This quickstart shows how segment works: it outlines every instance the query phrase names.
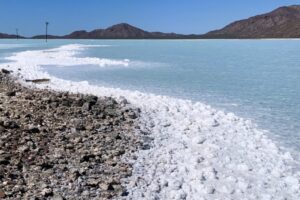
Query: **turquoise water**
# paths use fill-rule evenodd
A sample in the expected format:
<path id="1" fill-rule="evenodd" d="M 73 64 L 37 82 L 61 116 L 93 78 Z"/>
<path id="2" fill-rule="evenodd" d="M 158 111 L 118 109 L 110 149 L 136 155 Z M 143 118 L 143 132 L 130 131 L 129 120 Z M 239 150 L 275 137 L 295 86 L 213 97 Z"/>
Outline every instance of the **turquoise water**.
<path id="1" fill-rule="evenodd" d="M 120 66 L 110 66 L 102 68 L 98 66 L 89 65 L 85 66 L 60 67 L 56 66 L 44 66 L 44 70 L 57 77 L 76 81 L 87 80 L 93 84 L 116 87 L 124 89 L 137 90 L 148 93 L 153 93 L 204 102 L 217 108 L 235 113 L 239 116 L 251 119 L 261 128 L 270 131 L 270 136 L 288 146 L 300 152 L 300 40 L 175 40 L 50 40 L 47 45 L 41 40 L 0 40 L 0 62 L 5 62 L 3 58 L 12 53 L 27 50 L 47 49 L 67 44 L 73 44 L 112 45 L 107 47 L 95 47 L 87 49 L 77 56 L 84 57 L 93 57 L 113 59 L 129 59 L 133 62 L 128 67 Z"/>

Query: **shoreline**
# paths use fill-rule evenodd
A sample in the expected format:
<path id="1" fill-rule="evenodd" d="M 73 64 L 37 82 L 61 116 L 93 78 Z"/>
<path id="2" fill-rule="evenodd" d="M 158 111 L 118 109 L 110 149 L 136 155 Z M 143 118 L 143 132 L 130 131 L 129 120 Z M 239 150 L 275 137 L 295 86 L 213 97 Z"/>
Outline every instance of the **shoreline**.
<path id="1" fill-rule="evenodd" d="M 135 128 L 139 114 L 137 110 L 132 108 L 125 100 L 118 103 L 112 98 L 78 94 L 73 94 L 65 92 L 56 92 L 51 90 L 31 89 L 18 84 L 6 69 L 0 72 L 0 107 L 1 111 L 0 118 L 0 166 L 0 183 L 0 197 L 6 199 L 28 199 L 32 198 L 53 199 L 68 199 L 76 197 L 92 199 L 96 198 L 105 199 L 116 197 L 126 196 L 128 193 L 122 183 L 124 179 L 131 175 L 133 166 L 124 159 L 124 155 L 128 159 L 138 148 L 140 144 Z"/>
<path id="2" fill-rule="evenodd" d="M 141 109 L 138 127 L 141 132 L 141 137 L 146 144 L 138 153 L 132 162 L 133 166 L 132 175 L 124 182 L 128 190 L 128 199 L 150 199 L 154 197 L 158 199 L 195 199 L 199 197 L 214 199 L 221 197 L 231 199 L 238 199 L 250 197 L 254 199 L 271 198 L 278 199 L 282 198 L 293 199 L 300 197 L 299 173 L 293 172 L 291 165 L 294 161 L 289 152 L 284 151 L 278 146 L 250 121 L 241 118 L 232 113 L 225 113 L 200 102 L 194 102 L 170 97 L 105 87 L 91 85 L 86 81 L 74 82 L 53 77 L 41 70 L 42 63 L 61 63 L 60 56 L 63 55 L 68 64 L 73 64 L 73 60 L 81 62 L 76 56 L 84 47 L 93 47 L 89 45 L 65 45 L 55 49 L 55 54 L 51 51 L 27 51 L 25 55 L 21 52 L 10 58 L 9 69 L 14 70 L 14 74 L 22 84 L 32 87 L 57 91 L 68 91 L 76 93 L 91 94 L 99 96 L 109 96 L 121 100 L 123 96 L 135 107 Z M 52 80 L 47 84 L 37 84 L 25 83 L 26 79 L 34 80 L 39 78 L 46 78 Z M 95 59 L 87 57 L 88 61 Z"/>

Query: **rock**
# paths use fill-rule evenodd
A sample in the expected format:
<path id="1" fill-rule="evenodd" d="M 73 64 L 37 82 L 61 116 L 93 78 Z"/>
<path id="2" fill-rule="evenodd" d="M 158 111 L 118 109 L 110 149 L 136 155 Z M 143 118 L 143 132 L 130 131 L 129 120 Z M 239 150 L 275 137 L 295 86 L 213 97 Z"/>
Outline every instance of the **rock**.
<path id="1" fill-rule="evenodd" d="M 52 198 L 52 200 L 64 200 L 64 198 L 59 194 L 55 194 Z"/>
<path id="2" fill-rule="evenodd" d="M 5 128 L 12 129 L 18 129 L 19 127 L 19 125 L 14 121 L 5 121 L 3 124 Z"/>
<path id="3" fill-rule="evenodd" d="M 111 183 L 102 183 L 101 182 L 100 187 L 103 191 L 113 191 L 114 189 L 113 184 Z"/>
<path id="4" fill-rule="evenodd" d="M 129 103 L 126 98 L 122 97 L 120 99 L 120 103 L 121 105 L 125 105 L 129 104 Z"/>
<path id="5" fill-rule="evenodd" d="M 0 198 L 5 198 L 6 196 L 7 195 L 3 192 L 5 191 L 0 190 Z"/>
<path id="6" fill-rule="evenodd" d="M 5 127 L 4 128 L 1 124 L 0 127 L 0 133 L 4 132 L 6 130 Z"/>
<path id="7" fill-rule="evenodd" d="M 112 117 L 117 116 L 118 115 L 115 109 L 110 108 L 106 108 L 104 112 L 105 114 L 106 115 Z"/>
<path id="8" fill-rule="evenodd" d="M 84 103 L 82 106 L 82 110 L 85 111 L 90 111 L 91 109 L 91 104 L 88 102 Z"/>
<path id="9" fill-rule="evenodd" d="M 31 127 L 33 128 L 28 129 L 28 133 L 40 133 L 40 132 L 39 128 L 35 127 Z"/>
<path id="10" fill-rule="evenodd" d="M 129 111 L 127 114 L 129 118 L 134 119 L 138 118 L 137 117 L 137 114 L 133 111 Z"/>
<path id="11" fill-rule="evenodd" d="M 72 122 L 75 128 L 75 130 L 79 131 L 84 130 L 86 130 L 85 124 L 83 120 L 79 119 L 74 119 L 76 120 L 72 120 Z"/>
<path id="12" fill-rule="evenodd" d="M 87 102 L 90 103 L 91 106 L 95 105 L 97 103 L 98 97 L 93 95 L 88 95 L 90 96 L 87 96 L 83 99 Z"/>
<path id="13" fill-rule="evenodd" d="M 126 190 L 122 191 L 121 197 L 122 195 L 124 197 L 129 195 L 129 192 Z"/>
<path id="14" fill-rule="evenodd" d="M 37 83 L 35 84 L 42 83 L 47 83 L 51 80 L 50 79 L 42 78 L 44 79 L 39 79 L 29 80 L 27 79 L 24 81 L 28 82 Z"/>
<path id="15" fill-rule="evenodd" d="M 52 196 L 53 194 L 53 192 L 51 188 L 44 188 L 41 193 L 44 197 Z"/>
<path id="16" fill-rule="evenodd" d="M 5 74 L 10 74 L 10 71 L 6 70 L 7 69 L 2 69 L 1 72 Z"/>
<path id="17" fill-rule="evenodd" d="M 71 103 L 69 100 L 64 99 L 63 101 L 62 99 L 62 104 L 63 106 L 70 107 Z"/>
<path id="18" fill-rule="evenodd" d="M 7 96 L 12 97 L 12 96 L 16 96 L 16 91 L 10 91 L 6 93 Z"/>
<path id="19" fill-rule="evenodd" d="M 93 187 L 97 187 L 100 181 L 96 179 L 88 179 L 86 184 L 89 186 Z"/>
<path id="20" fill-rule="evenodd" d="M 117 105 L 117 101 L 114 99 L 110 97 L 108 98 L 107 99 L 105 103 L 106 106 L 108 107 L 112 107 L 113 108 Z"/>
<path id="21" fill-rule="evenodd" d="M 1 156 L 0 159 L 0 166 L 3 165 L 9 165 L 10 163 L 9 159 L 6 158 Z"/>

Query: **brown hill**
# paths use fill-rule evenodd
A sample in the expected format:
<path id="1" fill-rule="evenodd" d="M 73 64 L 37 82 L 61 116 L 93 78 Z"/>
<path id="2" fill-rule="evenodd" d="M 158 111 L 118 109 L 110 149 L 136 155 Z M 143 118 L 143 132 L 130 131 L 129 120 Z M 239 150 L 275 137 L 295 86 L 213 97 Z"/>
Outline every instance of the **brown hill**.
<path id="1" fill-rule="evenodd" d="M 105 29 L 97 29 L 90 32 L 84 31 L 86 30 L 76 31 L 68 35 L 64 36 L 64 38 L 73 39 L 168 39 L 185 38 L 189 38 L 196 37 L 193 35 L 184 35 L 172 33 L 152 32 L 145 31 L 139 28 L 133 26 L 126 23 L 122 23 L 120 24 L 114 25 Z"/>
<path id="2" fill-rule="evenodd" d="M 17 38 L 17 35 L 11 35 L 3 33 L 0 33 L 0 39 L 12 39 Z M 24 38 L 21 36 L 19 36 L 19 38 Z"/>
<path id="3" fill-rule="evenodd" d="M 247 19 L 234 22 L 219 30 L 209 32 L 202 37 L 207 38 L 300 38 L 300 6 L 298 5 L 291 6 L 281 7 L 269 13 L 256 16 Z"/>

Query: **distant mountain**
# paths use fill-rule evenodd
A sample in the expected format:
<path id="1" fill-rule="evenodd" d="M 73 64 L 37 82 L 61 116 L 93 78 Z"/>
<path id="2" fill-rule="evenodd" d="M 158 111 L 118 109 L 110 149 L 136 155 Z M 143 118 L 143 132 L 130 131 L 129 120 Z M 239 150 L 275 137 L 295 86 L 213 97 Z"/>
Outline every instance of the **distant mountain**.
<path id="1" fill-rule="evenodd" d="M 44 35 L 37 35 L 30 38 L 31 39 L 44 39 L 47 37 Z M 48 39 L 62 39 L 62 36 L 60 36 L 48 35 Z"/>
<path id="2" fill-rule="evenodd" d="M 65 36 L 63 36 L 63 38 L 74 39 L 172 39 L 189 38 L 193 38 L 197 36 L 193 35 L 185 35 L 173 33 L 151 32 L 146 31 L 128 24 L 126 23 L 122 23 L 120 24 L 114 25 L 105 29 L 97 29 L 90 32 L 84 31 L 86 30 L 77 31 Z"/>
<path id="3" fill-rule="evenodd" d="M 105 29 L 97 29 L 89 32 L 84 30 L 76 31 L 64 36 L 59 36 L 49 35 L 48 39 L 207 39 L 219 39 L 224 38 L 224 39 L 263 38 L 300 38 L 300 5 L 295 5 L 293 6 L 289 6 L 281 7 L 271 12 L 246 19 L 234 22 L 219 30 L 212 31 L 202 35 L 190 34 L 192 35 L 186 35 L 173 33 L 149 32 L 125 23 L 114 25 Z M 0 38 L 16 38 L 16 35 L 11 35 L 0 33 Z M 45 39 L 45 35 L 38 35 L 31 38 L 33 39 Z"/>
<path id="4" fill-rule="evenodd" d="M 0 39 L 12 39 L 17 38 L 17 35 L 11 35 L 3 33 L 0 33 Z M 23 38 L 25 37 L 19 36 L 19 38 Z"/>
<path id="5" fill-rule="evenodd" d="M 256 16 L 247 19 L 234 22 L 226 26 L 222 29 L 209 32 L 201 37 L 204 38 L 300 38 L 300 6 L 298 5 L 291 6 L 281 7 L 269 13 Z"/>

